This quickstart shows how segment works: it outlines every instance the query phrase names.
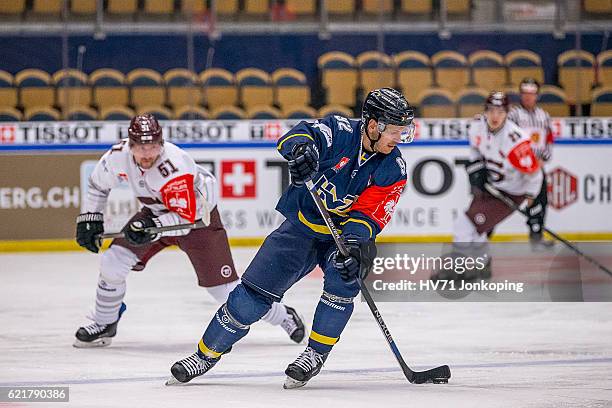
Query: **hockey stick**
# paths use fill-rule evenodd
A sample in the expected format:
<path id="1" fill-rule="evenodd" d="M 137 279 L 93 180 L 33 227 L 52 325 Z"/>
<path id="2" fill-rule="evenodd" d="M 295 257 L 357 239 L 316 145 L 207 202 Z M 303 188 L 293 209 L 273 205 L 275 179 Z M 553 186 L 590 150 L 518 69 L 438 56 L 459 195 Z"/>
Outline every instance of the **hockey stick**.
<path id="1" fill-rule="evenodd" d="M 361 292 L 389 345 L 405 376 L 410 383 L 420 384 L 431 382 L 436 384 L 443 383 L 447 383 L 451 375 L 450 368 L 446 365 L 423 371 L 414 371 L 406 364 L 383 319 L 367 288 L 360 278 L 357 279 Z M 335 225 L 317 192 L 313 182 L 308 179 L 306 185 L 337 246 L 339 251 L 345 256 L 349 256 L 349 252 Z"/>
<path id="2" fill-rule="evenodd" d="M 207 226 L 202 220 L 196 221 L 198 222 L 187 224 L 181 224 L 168 226 L 156 227 L 150 227 L 145 229 L 144 232 L 151 234 L 163 233 L 165 232 L 181 230 L 189 230 L 203 228 Z M 123 232 L 119 232 L 115 233 L 106 233 L 99 236 L 100 239 L 111 239 L 124 238 L 125 236 Z"/>
<path id="3" fill-rule="evenodd" d="M 604 266 L 588 255 L 584 253 L 571 243 L 546 227 L 542 229 L 557 240 L 561 242 L 577 254 L 596 266 L 604 272 L 612 276 L 612 271 Z M 529 218 L 527 211 L 522 209 L 508 197 L 489 183 L 485 183 L 485 189 L 493 196 L 501 201 L 512 209 L 519 212 Z"/>

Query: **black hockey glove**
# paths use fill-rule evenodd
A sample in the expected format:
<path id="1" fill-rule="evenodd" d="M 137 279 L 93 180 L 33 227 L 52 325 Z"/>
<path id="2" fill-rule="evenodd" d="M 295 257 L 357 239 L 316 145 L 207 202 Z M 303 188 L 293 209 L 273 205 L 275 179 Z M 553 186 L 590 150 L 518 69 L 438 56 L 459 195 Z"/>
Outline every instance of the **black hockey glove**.
<path id="1" fill-rule="evenodd" d="M 125 226 L 122 231 L 124 234 L 127 241 L 131 244 L 137 246 L 141 246 L 149 243 L 159 238 L 160 233 L 154 233 L 152 234 L 145 231 L 146 228 L 155 227 L 161 227 L 161 224 L 156 217 L 143 217 L 132 221 Z"/>
<path id="2" fill-rule="evenodd" d="M 303 185 L 305 181 L 310 179 L 315 175 L 319 168 L 319 162 L 318 164 L 319 154 L 314 145 L 303 143 L 305 144 L 298 144 L 293 147 L 291 154 L 291 160 L 288 161 L 288 165 L 291 177 L 291 182 L 294 186 L 299 187 Z"/>
<path id="3" fill-rule="evenodd" d="M 103 218 L 103 214 L 98 212 L 92 213 L 87 212 L 79 215 L 76 220 L 77 224 L 76 231 L 76 240 L 79 245 L 94 253 L 98 253 L 101 245 L 101 241 L 99 237 L 100 234 L 104 233 Z"/>
<path id="4" fill-rule="evenodd" d="M 344 256 L 337 250 L 334 254 L 333 260 L 334 266 L 338 271 L 344 281 L 350 281 L 359 277 L 363 280 L 367 277 L 375 259 L 377 251 L 376 246 L 374 241 L 359 242 L 350 239 L 345 243 L 349 251 L 349 256 Z"/>
<path id="5" fill-rule="evenodd" d="M 485 191 L 485 184 L 487 180 L 487 171 L 484 162 L 476 160 L 471 162 L 466 165 L 466 171 L 467 171 L 472 192 L 475 195 L 480 194 Z"/>

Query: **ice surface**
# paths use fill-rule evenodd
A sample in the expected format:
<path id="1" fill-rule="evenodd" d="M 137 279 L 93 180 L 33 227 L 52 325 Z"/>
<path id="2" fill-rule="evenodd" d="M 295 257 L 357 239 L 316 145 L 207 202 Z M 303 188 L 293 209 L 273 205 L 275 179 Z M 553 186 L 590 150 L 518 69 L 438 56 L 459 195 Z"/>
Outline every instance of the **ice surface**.
<path id="1" fill-rule="evenodd" d="M 183 386 L 164 387 L 172 363 L 192 352 L 216 306 L 205 290 L 197 287 L 195 276 L 185 255 L 178 251 L 167 251 L 155 257 L 144 272 L 135 272 L 128 278 L 127 309 L 111 347 L 102 349 L 73 349 L 73 335 L 93 304 L 99 257 L 90 253 L 0 254 L 0 386 L 35 385 L 69 385 L 71 403 L 33 403 L 18 406 L 129 407 L 312 407 L 315 403 L 345 407 L 612 407 L 612 303 L 379 303 L 379 308 L 408 364 L 419 370 L 449 363 L 453 376 L 447 385 L 411 385 L 404 379 L 365 303 L 357 302 L 353 317 L 321 374 L 300 390 L 282 390 L 285 368 L 304 348 L 291 343 L 281 329 L 264 323 L 255 324 L 250 332 L 210 373 Z M 307 277 L 288 292 L 285 301 L 303 313 L 310 322 L 322 288 L 320 277 Z M 244 269 L 255 250 L 234 249 L 238 269 Z"/>

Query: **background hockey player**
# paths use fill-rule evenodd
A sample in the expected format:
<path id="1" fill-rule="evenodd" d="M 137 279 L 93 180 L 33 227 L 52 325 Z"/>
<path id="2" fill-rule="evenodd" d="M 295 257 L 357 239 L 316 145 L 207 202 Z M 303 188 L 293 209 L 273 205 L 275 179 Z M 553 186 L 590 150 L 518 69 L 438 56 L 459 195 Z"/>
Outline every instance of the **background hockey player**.
<path id="1" fill-rule="evenodd" d="M 319 264 L 324 272 L 324 288 L 316 310 L 307 349 L 286 369 L 287 378 L 285 389 L 302 386 L 320 371 L 332 348 L 339 338 L 353 311 L 353 299 L 360 292 L 356 274 L 367 272 L 375 253 L 374 239 L 389 221 L 406 182 L 406 166 L 396 145 L 402 141 L 410 141 L 413 136 L 413 109 L 398 91 L 387 87 L 369 93 L 364 102 L 361 122 L 338 116 L 331 116 L 313 123 L 302 122 L 280 138 L 277 144 L 278 151 L 288 162 L 291 175 L 291 185 L 283 194 L 276 207 L 287 219 L 269 235 L 242 277 L 242 282 L 230 295 L 227 302 L 215 314 L 198 345 L 196 353 L 174 364 L 171 369 L 173 377 L 167 383 L 186 382 L 208 371 L 231 346 L 247 334 L 250 326 L 267 313 L 272 303 L 281 299 L 286 291 Z M 350 249 L 350 257 L 340 255 L 330 234 L 304 183 L 311 179 L 315 183 L 318 193 L 333 217 Z"/>
<path id="2" fill-rule="evenodd" d="M 543 240 L 543 232 L 547 203 L 547 181 L 544 166 L 551 158 L 553 142 L 553 136 L 550 123 L 550 115 L 537 104 L 540 85 L 534 78 L 524 78 L 519 86 L 520 96 L 520 105 L 513 106 L 509 113 L 508 118 L 516 123 L 527 133 L 531 140 L 532 148 L 539 162 L 543 177 L 541 187 L 533 202 L 527 209 L 529 215 L 528 222 L 530 243 L 535 246 L 541 245 L 545 247 L 553 245 L 553 241 Z"/>
<path id="3" fill-rule="evenodd" d="M 75 347 L 108 346 L 116 333 L 118 321 L 126 307 L 123 301 L 126 291 L 126 278 L 130 271 L 144 269 L 150 258 L 170 245 L 177 245 L 189 258 L 195 270 L 199 285 L 205 288 L 218 303 L 224 303 L 231 291 L 238 283 L 226 233 L 216 206 L 216 182 L 212 174 L 199 167 L 187 153 L 171 143 L 164 142 L 160 125 L 151 114 L 133 117 L 128 130 L 129 138 L 114 146 L 101 157 L 88 181 L 88 192 L 85 204 L 86 212 L 77 217 L 76 239 L 79 245 L 97 254 L 100 247 L 99 235 L 104 232 L 103 214 L 110 191 L 122 181 L 127 182 L 143 207 L 123 228 L 124 238 L 114 240 L 109 249 L 102 254 L 92 323 L 77 330 Z M 264 317 L 270 324 L 281 325 L 294 341 L 300 342 L 305 334 L 304 325 L 294 309 L 274 302 Z M 192 223 L 201 219 L 208 227 L 152 234 L 145 232 L 146 228 Z"/>
<path id="4" fill-rule="evenodd" d="M 508 97 L 502 92 L 493 92 L 487 97 L 484 114 L 473 120 L 469 128 L 470 162 L 466 167 L 473 196 L 472 202 L 466 212 L 459 213 L 453 225 L 453 248 L 456 256 L 487 256 L 486 245 L 489 233 L 514 211 L 505 204 L 485 191 L 485 183 L 488 183 L 509 197 L 518 204 L 526 200 L 531 203 L 540 190 L 542 183 L 542 171 L 531 147 L 529 136 L 513 122 L 507 119 L 508 113 Z M 463 274 L 458 274 L 451 270 L 436 271 L 431 279 L 464 279 L 489 278 L 491 270 L 490 259 L 487 268 L 466 270 Z"/>

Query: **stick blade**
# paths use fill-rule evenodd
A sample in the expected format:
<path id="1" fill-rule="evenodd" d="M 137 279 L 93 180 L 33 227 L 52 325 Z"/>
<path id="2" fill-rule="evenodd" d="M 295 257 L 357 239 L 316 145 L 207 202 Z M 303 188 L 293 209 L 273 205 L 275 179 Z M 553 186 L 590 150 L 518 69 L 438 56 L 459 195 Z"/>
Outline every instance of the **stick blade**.
<path id="1" fill-rule="evenodd" d="M 414 384 L 423 384 L 425 383 L 442 384 L 448 383 L 448 381 L 451 377 L 450 369 L 448 365 L 444 365 L 429 370 L 417 372 L 413 372 L 412 378 L 409 378 L 409 381 Z"/>

